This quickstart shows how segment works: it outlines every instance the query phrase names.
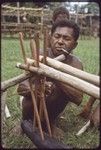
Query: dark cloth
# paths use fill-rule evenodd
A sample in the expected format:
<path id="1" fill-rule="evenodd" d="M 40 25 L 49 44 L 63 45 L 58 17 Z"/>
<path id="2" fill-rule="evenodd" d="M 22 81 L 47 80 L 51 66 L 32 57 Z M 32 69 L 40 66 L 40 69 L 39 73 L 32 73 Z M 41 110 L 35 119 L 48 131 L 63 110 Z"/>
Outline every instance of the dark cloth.
<path id="1" fill-rule="evenodd" d="M 60 88 L 56 87 L 55 87 L 51 94 L 46 98 L 46 104 L 49 117 L 51 121 L 55 120 L 58 116 L 65 108 L 69 100 L 70 99 L 66 99 L 66 94 L 63 92 L 62 92 Z"/>

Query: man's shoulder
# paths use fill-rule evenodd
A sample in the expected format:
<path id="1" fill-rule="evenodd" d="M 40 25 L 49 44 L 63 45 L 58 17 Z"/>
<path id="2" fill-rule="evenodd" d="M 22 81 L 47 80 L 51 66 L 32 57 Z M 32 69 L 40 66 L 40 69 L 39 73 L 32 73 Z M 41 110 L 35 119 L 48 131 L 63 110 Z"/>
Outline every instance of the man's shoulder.
<path id="1" fill-rule="evenodd" d="M 83 70 L 83 65 L 80 59 L 76 56 L 72 54 L 72 55 L 69 56 L 66 61 L 67 64 L 72 66 L 73 67 Z"/>

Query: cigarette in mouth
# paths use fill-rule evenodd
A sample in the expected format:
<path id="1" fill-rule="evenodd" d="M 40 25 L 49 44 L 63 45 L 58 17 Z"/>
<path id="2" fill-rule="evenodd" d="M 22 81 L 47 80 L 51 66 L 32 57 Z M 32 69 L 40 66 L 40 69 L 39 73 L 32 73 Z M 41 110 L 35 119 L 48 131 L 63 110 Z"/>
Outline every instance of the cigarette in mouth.
<path id="1" fill-rule="evenodd" d="M 68 52 L 64 49 L 62 48 L 61 50 L 67 54 L 69 54 L 69 52 Z"/>

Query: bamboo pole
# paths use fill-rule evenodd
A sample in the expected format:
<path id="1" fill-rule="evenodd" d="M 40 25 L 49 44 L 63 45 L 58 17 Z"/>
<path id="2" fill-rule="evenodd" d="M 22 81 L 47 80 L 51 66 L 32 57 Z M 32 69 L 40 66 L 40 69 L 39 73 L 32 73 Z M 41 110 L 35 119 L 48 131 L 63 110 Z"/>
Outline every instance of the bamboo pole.
<path id="1" fill-rule="evenodd" d="M 100 86 L 100 77 L 96 75 L 92 74 L 89 73 L 73 67 L 67 64 L 65 64 L 61 62 L 58 62 L 64 59 L 65 56 L 61 55 L 60 56 L 54 59 L 47 57 L 47 65 L 48 65 L 63 72 L 67 73 L 74 76 L 87 81 L 98 86 Z M 27 59 L 29 63 L 34 63 L 34 60 L 32 60 L 28 58 Z M 42 60 L 43 56 L 40 55 L 40 62 Z M 60 60 L 58 61 L 56 60 Z"/>
<path id="2" fill-rule="evenodd" d="M 27 65 L 19 63 L 17 65 L 18 68 L 31 71 L 32 72 L 34 72 L 40 75 L 44 75 L 58 81 L 62 82 L 71 86 L 81 91 L 82 91 L 87 94 L 93 96 L 98 99 L 100 98 L 100 89 L 94 85 L 92 85 L 92 84 L 82 80 L 78 78 L 62 72 L 58 71 L 57 70 L 45 65 L 41 63 L 40 64 L 39 66 L 41 67 L 38 68 L 30 66 L 29 67 L 28 69 Z"/>
<path id="3" fill-rule="evenodd" d="M 40 118 L 38 112 L 37 105 L 35 100 L 35 96 L 33 90 L 32 84 L 31 83 L 29 79 L 29 85 L 31 93 L 33 104 L 36 116 L 36 117 L 38 124 L 39 129 L 41 136 L 42 140 L 44 140 L 44 137 L 41 124 Z M 26 54 L 25 54 L 23 42 L 23 38 L 22 33 L 19 33 L 20 40 L 21 48 L 23 56 L 24 61 L 27 66 L 29 67 L 27 64 Z"/>

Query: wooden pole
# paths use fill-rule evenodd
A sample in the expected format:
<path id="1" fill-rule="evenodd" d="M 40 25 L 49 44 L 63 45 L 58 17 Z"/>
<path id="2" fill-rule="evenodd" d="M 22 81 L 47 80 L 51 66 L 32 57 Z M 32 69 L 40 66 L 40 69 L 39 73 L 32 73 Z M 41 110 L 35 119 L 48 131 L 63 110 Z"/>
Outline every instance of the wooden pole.
<path id="1" fill-rule="evenodd" d="M 33 75 L 29 73 L 27 74 L 23 73 L 23 74 L 17 76 L 8 80 L 1 82 L 1 91 L 3 92 L 7 90 L 9 88 L 27 79 L 33 76 Z"/>
<path id="2" fill-rule="evenodd" d="M 91 83 L 96 85 L 99 86 L 100 86 L 100 77 L 96 75 L 91 74 L 81 70 L 73 67 L 69 65 L 63 63 L 51 58 L 47 57 L 47 61 L 46 59 L 47 63 L 47 65 L 48 65 L 63 72 L 64 72 L 79 78 Z M 34 63 L 34 60 L 32 60 L 28 58 L 27 59 L 29 63 Z M 60 58 L 58 57 L 60 61 L 64 58 L 63 57 L 61 54 Z M 40 56 L 40 60 L 42 60 L 43 56 Z"/>
<path id="3" fill-rule="evenodd" d="M 36 117 L 38 124 L 39 129 L 41 136 L 42 140 L 44 140 L 44 137 L 41 124 L 40 118 L 38 112 L 37 105 L 35 100 L 35 96 L 33 90 L 32 85 L 29 79 L 29 85 L 31 93 L 33 104 L 36 116 Z M 22 33 L 19 33 L 20 40 L 21 48 L 23 56 L 23 58 L 26 65 L 27 63 L 26 54 L 25 54 L 23 42 L 23 37 Z"/>
<path id="4" fill-rule="evenodd" d="M 52 67 L 61 71 L 66 72 L 64 73 L 69 73 L 71 75 L 75 76 L 79 78 L 87 81 L 98 86 L 100 86 L 100 77 L 96 75 L 91 74 L 81 70 L 73 67 L 71 66 L 58 61 L 58 63 L 56 60 L 49 58 L 47 58 L 47 64 Z"/>
<path id="5" fill-rule="evenodd" d="M 30 73 L 26 74 L 28 73 L 25 74 L 25 73 L 22 74 L 17 76 L 2 82 L 1 83 L 1 91 L 3 92 L 9 88 L 21 82 L 22 82 L 27 79 L 33 77 L 37 76 Z M 65 56 L 63 54 L 55 58 L 57 60 L 64 60 L 65 58 Z"/>
<path id="6" fill-rule="evenodd" d="M 32 55 L 32 58 L 36 60 L 35 61 L 37 61 L 37 57 L 36 54 L 37 56 L 36 49 L 36 45 L 35 40 L 31 39 L 30 42 L 30 47 Z M 35 95 L 36 102 L 37 104 L 37 95 L 36 82 L 35 83 L 35 93 L 34 91 Z M 35 110 L 34 113 L 34 126 L 36 126 L 36 119 Z M 39 65 L 37 63 L 37 62 L 34 63 L 36 63 L 35 66 Z"/>
<path id="7" fill-rule="evenodd" d="M 19 5 L 20 7 L 19 2 L 17 2 L 17 9 L 18 7 L 17 12 L 17 23 L 20 24 L 20 16 L 19 7 Z"/>
<path id="8" fill-rule="evenodd" d="M 82 80 L 78 78 L 62 72 L 58 71 L 57 70 L 45 65 L 41 63 L 40 64 L 39 66 L 41 67 L 38 68 L 30 66 L 28 68 L 27 65 L 19 63 L 17 65 L 18 68 L 23 69 L 27 71 L 28 70 L 32 72 L 34 72 L 40 75 L 44 75 L 58 81 L 62 82 L 71 86 L 79 90 L 84 92 L 85 93 L 94 97 L 98 99 L 100 99 L 100 89 L 97 87 L 93 85 L 92 84 Z"/>
<path id="9" fill-rule="evenodd" d="M 42 102 L 41 104 L 40 102 L 40 112 L 42 112 L 43 113 L 44 111 L 44 115 L 45 117 L 48 130 L 50 136 L 52 136 L 50 124 L 48 114 L 46 105 L 45 100 L 45 85 L 46 77 L 42 77 L 40 81 L 41 81 L 41 96 L 42 100 L 41 98 Z M 48 41 L 47 36 L 48 38 L 47 34 L 47 30 L 44 30 L 44 45 L 43 43 L 44 48 L 44 52 L 43 63 L 46 64 L 47 50 L 48 45 Z M 42 105 L 43 107 L 43 111 L 41 111 L 42 109 Z"/>
<path id="10" fill-rule="evenodd" d="M 45 95 L 44 97 L 45 89 L 45 77 L 41 78 L 40 77 L 37 81 L 37 84 L 39 84 L 35 86 L 39 86 L 41 92 L 40 95 L 40 100 L 39 113 L 40 119 L 44 111 L 44 115 L 45 117 L 48 130 L 50 136 L 52 136 L 51 131 L 50 125 L 49 121 L 48 114 L 45 102 Z M 36 61 L 36 65 L 34 66 L 39 67 L 39 43 L 38 45 L 39 42 L 37 38 L 39 37 L 37 35 L 36 39 L 37 45 L 36 44 L 34 41 L 30 41 L 32 42 L 31 45 L 32 43 L 31 49 L 32 47 L 34 48 L 30 50 L 32 51 L 32 54 L 35 59 Z M 46 51 L 46 46 L 47 48 L 46 41 L 46 35 L 45 33 L 44 42 L 44 50 Z M 46 56 L 46 52 L 43 53 L 45 54 L 44 58 L 44 64 L 45 62 Z M 35 57 L 34 56 L 34 52 L 36 55 Z"/>

